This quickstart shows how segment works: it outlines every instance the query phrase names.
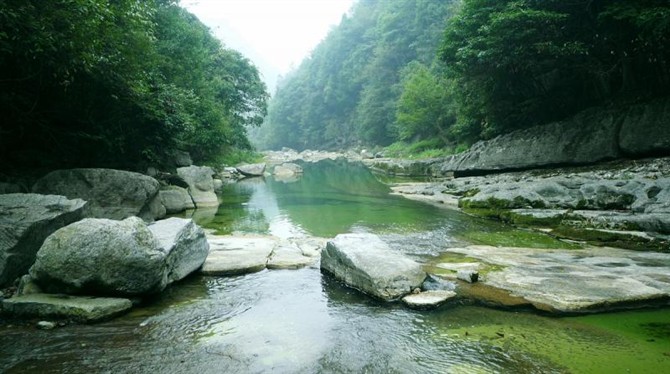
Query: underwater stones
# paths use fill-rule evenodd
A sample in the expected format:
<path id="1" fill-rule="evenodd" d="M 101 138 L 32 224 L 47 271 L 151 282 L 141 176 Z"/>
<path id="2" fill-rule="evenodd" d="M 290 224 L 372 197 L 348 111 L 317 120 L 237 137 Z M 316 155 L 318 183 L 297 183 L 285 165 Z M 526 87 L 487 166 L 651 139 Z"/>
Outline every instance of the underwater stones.
<path id="1" fill-rule="evenodd" d="M 31 295 L 18 296 L 8 299 L 3 300 L 1 306 L 3 314 L 14 316 L 27 317 L 49 318 L 67 320 L 87 323 L 100 321 L 112 318 L 127 312 L 133 306 L 130 300 L 122 298 L 100 298 L 84 296 L 76 296 L 53 294 L 29 294 Z"/>
<path id="2" fill-rule="evenodd" d="M 402 298 L 402 302 L 407 306 L 413 309 L 427 309 L 436 308 L 452 298 L 456 297 L 456 292 L 444 290 L 433 290 L 429 291 L 426 291 L 414 294 L 407 295 Z"/>
<path id="3" fill-rule="evenodd" d="M 331 274 L 351 287 L 386 301 L 391 301 L 399 298 L 416 288 L 420 287 L 427 275 L 418 263 L 393 250 L 377 236 L 372 234 L 340 234 L 327 243 L 326 249 L 322 252 L 321 269 Z"/>

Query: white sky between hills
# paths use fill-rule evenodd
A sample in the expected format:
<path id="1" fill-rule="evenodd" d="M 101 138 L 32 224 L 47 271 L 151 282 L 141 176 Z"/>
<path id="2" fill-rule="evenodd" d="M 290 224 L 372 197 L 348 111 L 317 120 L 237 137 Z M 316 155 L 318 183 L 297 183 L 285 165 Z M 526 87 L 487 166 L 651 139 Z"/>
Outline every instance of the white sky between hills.
<path id="1" fill-rule="evenodd" d="M 194 14 L 228 47 L 239 51 L 256 65 L 268 87 L 269 93 L 274 94 L 278 76 L 284 76 L 300 63 L 327 34 L 331 28 L 340 23 L 342 17 L 351 7 L 355 0 L 182 0 L 181 5 Z"/>

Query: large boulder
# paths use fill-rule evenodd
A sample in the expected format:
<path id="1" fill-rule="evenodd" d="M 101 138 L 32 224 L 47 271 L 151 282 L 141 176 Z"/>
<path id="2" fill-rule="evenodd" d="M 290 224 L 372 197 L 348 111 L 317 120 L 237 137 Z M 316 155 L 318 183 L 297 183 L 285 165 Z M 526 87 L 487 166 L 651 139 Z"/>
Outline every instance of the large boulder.
<path id="1" fill-rule="evenodd" d="M 620 155 L 616 141 L 618 133 L 617 125 L 622 112 L 597 108 L 582 112 L 567 120 L 513 132 L 499 136 L 491 140 L 478 142 L 468 151 L 447 160 L 442 166 L 443 172 L 454 171 L 461 174 L 518 169 L 527 169 L 555 165 L 570 165 L 589 164 L 604 160 L 616 158 Z"/>
<path id="2" fill-rule="evenodd" d="M 238 171 L 245 176 L 252 177 L 259 176 L 263 176 L 265 171 L 266 165 L 265 163 L 259 163 L 255 164 L 248 164 L 236 166 Z"/>
<path id="3" fill-rule="evenodd" d="M 79 198 L 88 202 L 86 216 L 93 218 L 104 218 L 120 220 L 132 216 L 138 216 L 148 221 L 161 218 L 165 215 L 165 210 L 158 197 L 159 183 L 156 179 L 139 173 L 109 169 L 70 169 L 53 171 L 37 181 L 33 187 L 33 192 L 43 194 L 51 194 L 62 195 L 72 199 Z"/>
<path id="4" fill-rule="evenodd" d="M 303 169 L 300 165 L 293 163 L 284 163 L 275 167 L 272 174 L 280 178 L 285 177 L 292 177 L 303 173 Z"/>
<path id="5" fill-rule="evenodd" d="M 195 205 L 191 197 L 191 196 L 185 188 L 170 185 L 161 188 L 159 192 L 160 199 L 168 214 L 183 212 L 185 210 L 190 209 L 194 209 Z"/>
<path id="6" fill-rule="evenodd" d="M 204 231 L 190 219 L 172 218 L 159 221 L 149 226 L 149 230 L 157 237 L 164 251 L 167 255 L 166 259 L 168 268 L 168 284 L 184 278 L 201 267 L 207 257 L 209 250 L 209 245 Z"/>
<path id="7" fill-rule="evenodd" d="M 30 267 L 34 263 L 36 254 L 44 241 L 48 236 L 60 228 L 83 218 L 84 209 L 86 202 L 80 199 L 70 200 L 62 196 L 30 194 L 5 194 L 0 196 L 0 287 L 8 285 L 18 277 L 27 273 Z"/>
<path id="8" fill-rule="evenodd" d="M 321 268 L 341 280 L 349 286 L 384 300 L 389 301 L 397 299 L 420 287 L 426 276 L 420 265 L 414 261 L 390 249 L 388 245 L 375 235 L 369 234 L 340 234 L 327 243 L 326 249 L 322 253 Z"/>
<path id="9" fill-rule="evenodd" d="M 654 101 L 650 104 L 634 106 L 628 112 L 623 121 L 619 135 L 619 144 L 622 151 L 631 156 L 666 155 L 670 154 L 670 99 L 665 98 Z"/>
<path id="10" fill-rule="evenodd" d="M 274 249 L 277 244 L 276 239 L 269 237 L 210 237 L 209 241 L 211 248 L 210 253 L 202 267 L 202 273 L 206 275 L 232 275 L 250 273 L 260 271 L 266 268 L 268 260 Z"/>
<path id="11" fill-rule="evenodd" d="M 85 219 L 60 229 L 48 237 L 38 252 L 35 264 L 30 269 L 30 274 L 34 281 L 46 291 L 52 293 L 103 295 L 139 295 L 159 292 L 167 286 L 169 270 L 164 249 L 159 241 L 142 220 L 136 217 L 131 217 L 121 221 L 102 219 Z"/>
<path id="12" fill-rule="evenodd" d="M 31 295 L 18 296 L 2 301 L 1 307 L 3 314 L 12 315 L 22 317 L 52 318 L 77 322 L 91 323 L 109 319 L 122 314 L 131 309 L 132 303 L 130 300 L 122 298 L 99 298 L 83 296 L 75 296 L 51 294 L 29 294 Z"/>
<path id="13" fill-rule="evenodd" d="M 212 178 L 214 171 L 209 167 L 190 166 L 188 167 L 177 168 L 178 175 L 189 185 L 188 190 L 196 207 L 207 207 L 216 206 L 219 204 L 218 199 L 214 191 L 214 183 Z"/>
<path id="14" fill-rule="evenodd" d="M 193 162 L 191 157 L 189 153 L 185 151 L 175 150 L 173 152 L 173 156 L 174 164 L 178 167 L 185 167 L 193 165 Z"/>

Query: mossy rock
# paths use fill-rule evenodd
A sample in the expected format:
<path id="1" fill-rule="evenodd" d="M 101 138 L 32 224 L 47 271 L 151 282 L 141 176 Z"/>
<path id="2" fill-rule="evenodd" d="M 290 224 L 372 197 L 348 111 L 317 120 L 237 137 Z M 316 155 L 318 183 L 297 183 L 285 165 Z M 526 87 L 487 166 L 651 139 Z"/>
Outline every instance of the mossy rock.
<path id="1" fill-rule="evenodd" d="M 665 239 L 651 239 L 625 233 L 612 232 L 593 229 L 587 229 L 579 228 L 563 225 L 555 228 L 552 232 L 556 236 L 569 239 L 584 241 L 591 245 L 598 246 L 608 246 L 626 249 L 642 251 L 653 251 L 666 253 L 670 253 L 670 241 Z"/>
<path id="2" fill-rule="evenodd" d="M 522 230 L 511 230 L 503 232 L 495 232 L 473 231 L 463 233 L 462 235 L 465 240 L 478 244 L 507 247 L 517 247 L 547 249 L 579 249 L 584 248 L 580 245 L 575 243 L 569 243 L 558 239 L 544 233 L 534 231 Z"/>

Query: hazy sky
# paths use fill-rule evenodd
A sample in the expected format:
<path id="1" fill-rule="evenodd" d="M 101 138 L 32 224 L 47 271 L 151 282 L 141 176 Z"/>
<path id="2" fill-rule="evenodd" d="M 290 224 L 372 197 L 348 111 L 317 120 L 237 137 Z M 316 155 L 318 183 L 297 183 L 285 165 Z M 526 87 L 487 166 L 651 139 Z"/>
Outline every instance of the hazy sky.
<path id="1" fill-rule="evenodd" d="M 355 0 L 182 0 L 180 4 L 197 16 L 201 21 L 211 28 L 215 35 L 229 47 L 238 50 L 254 62 L 261 72 L 272 94 L 279 74 L 285 75 L 293 66 L 297 66 L 326 35 L 333 26 L 339 24 L 343 14 L 349 10 Z"/>

